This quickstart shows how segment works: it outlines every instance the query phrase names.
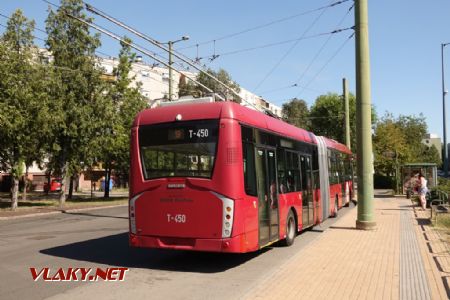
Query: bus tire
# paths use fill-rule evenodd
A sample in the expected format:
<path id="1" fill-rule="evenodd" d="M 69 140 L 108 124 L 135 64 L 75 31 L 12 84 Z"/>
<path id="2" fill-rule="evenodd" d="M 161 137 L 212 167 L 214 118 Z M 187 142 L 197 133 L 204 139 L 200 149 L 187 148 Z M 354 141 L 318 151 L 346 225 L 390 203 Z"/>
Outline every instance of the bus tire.
<path id="1" fill-rule="evenodd" d="M 296 223 L 294 215 L 291 209 L 289 212 L 286 221 L 286 238 L 284 239 L 282 244 L 285 246 L 291 246 L 293 243 L 296 236 L 296 231 L 297 233 L 296 227 Z"/>

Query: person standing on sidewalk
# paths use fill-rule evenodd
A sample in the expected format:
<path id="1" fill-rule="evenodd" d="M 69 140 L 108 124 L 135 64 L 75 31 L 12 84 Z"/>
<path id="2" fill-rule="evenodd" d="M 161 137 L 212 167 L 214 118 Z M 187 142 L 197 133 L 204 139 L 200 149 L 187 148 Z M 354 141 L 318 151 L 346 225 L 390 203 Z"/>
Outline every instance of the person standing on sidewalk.
<path id="1" fill-rule="evenodd" d="M 419 172 L 419 192 L 422 209 L 425 210 L 426 208 L 426 195 L 428 191 L 427 185 L 427 181 L 421 172 L 420 174 Z"/>

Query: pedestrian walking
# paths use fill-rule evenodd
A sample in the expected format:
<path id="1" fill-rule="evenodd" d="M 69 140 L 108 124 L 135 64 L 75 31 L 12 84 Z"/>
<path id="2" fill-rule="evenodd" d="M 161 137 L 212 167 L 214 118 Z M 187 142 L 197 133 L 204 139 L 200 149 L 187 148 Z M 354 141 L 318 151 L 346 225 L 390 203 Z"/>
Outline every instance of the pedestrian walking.
<path id="1" fill-rule="evenodd" d="M 425 210 L 426 208 L 426 195 L 428 191 L 427 185 L 427 181 L 421 172 L 420 174 L 419 172 L 419 192 L 422 209 Z"/>

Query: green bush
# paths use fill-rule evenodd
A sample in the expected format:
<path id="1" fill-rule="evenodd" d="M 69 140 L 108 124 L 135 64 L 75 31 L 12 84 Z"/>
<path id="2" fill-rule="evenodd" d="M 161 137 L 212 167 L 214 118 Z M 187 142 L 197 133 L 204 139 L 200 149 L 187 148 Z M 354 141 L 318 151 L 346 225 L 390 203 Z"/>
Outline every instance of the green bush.
<path id="1" fill-rule="evenodd" d="M 436 188 L 442 191 L 449 193 L 450 191 L 450 180 L 446 178 L 438 177 L 438 184 Z"/>

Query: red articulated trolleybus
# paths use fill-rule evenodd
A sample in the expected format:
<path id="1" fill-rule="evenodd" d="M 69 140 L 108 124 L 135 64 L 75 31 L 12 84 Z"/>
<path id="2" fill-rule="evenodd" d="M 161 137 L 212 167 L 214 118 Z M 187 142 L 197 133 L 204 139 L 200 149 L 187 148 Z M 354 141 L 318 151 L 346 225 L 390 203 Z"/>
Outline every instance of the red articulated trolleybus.
<path id="1" fill-rule="evenodd" d="M 267 115 L 232 102 L 213 102 L 212 97 L 201 100 L 169 103 L 169 105 L 143 111 L 136 116 L 131 135 L 131 159 L 129 217 L 130 225 L 129 242 L 131 247 L 142 247 L 240 253 L 255 251 L 280 240 L 291 246 L 298 231 L 318 224 L 328 217 L 336 215 L 339 208 L 349 203 L 352 191 L 352 153 L 347 147 L 337 142 L 293 126 Z"/>

